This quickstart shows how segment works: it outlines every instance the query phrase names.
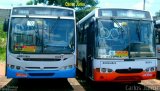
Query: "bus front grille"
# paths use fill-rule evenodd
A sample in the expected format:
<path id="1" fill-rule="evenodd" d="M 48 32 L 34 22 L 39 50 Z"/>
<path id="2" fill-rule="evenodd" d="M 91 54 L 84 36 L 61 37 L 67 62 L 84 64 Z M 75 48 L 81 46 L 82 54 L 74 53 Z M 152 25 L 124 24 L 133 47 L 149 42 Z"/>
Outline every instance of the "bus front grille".
<path id="1" fill-rule="evenodd" d="M 40 67 L 26 67 L 25 68 L 34 70 L 32 69 L 38 69 L 39 71 Z"/>
<path id="2" fill-rule="evenodd" d="M 60 61 L 62 59 L 58 59 L 48 58 L 23 58 L 24 61 Z"/>
<path id="3" fill-rule="evenodd" d="M 143 69 L 116 69 L 116 71 L 114 72 L 121 73 L 139 73 L 143 71 Z"/>
<path id="4" fill-rule="evenodd" d="M 24 67 L 28 70 L 55 70 L 59 67 L 42 67 L 44 68 L 36 67 Z"/>
<path id="5" fill-rule="evenodd" d="M 59 67 L 44 67 L 44 69 L 57 69 Z"/>
<path id="6" fill-rule="evenodd" d="M 29 73 L 30 76 L 53 76 L 55 74 L 53 73 Z"/>

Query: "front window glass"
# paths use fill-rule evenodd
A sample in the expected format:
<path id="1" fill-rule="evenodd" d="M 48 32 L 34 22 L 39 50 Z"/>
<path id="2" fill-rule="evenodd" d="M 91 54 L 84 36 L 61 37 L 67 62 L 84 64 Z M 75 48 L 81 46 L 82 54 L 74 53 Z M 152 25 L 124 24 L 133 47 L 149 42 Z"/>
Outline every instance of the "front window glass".
<path id="1" fill-rule="evenodd" d="M 75 45 L 74 47 L 75 42 L 74 37 L 74 20 L 66 19 L 44 19 L 26 18 L 12 18 L 11 28 L 10 37 L 10 44 L 11 44 L 10 48 L 11 52 L 18 53 L 71 53 L 74 51 Z"/>
<path id="2" fill-rule="evenodd" d="M 96 57 L 99 58 L 119 58 L 138 57 L 151 57 L 155 56 L 154 52 L 153 41 L 153 31 L 151 25 L 152 23 L 149 21 L 131 20 L 118 20 L 112 19 L 114 20 L 109 20 L 99 19 L 98 22 L 98 30 L 96 36 Z"/>

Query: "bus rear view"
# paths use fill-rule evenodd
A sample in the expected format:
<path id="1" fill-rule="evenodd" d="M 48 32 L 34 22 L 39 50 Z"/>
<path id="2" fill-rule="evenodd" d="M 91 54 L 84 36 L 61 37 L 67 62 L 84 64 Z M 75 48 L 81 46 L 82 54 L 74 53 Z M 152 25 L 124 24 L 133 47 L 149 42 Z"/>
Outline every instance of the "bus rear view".
<path id="1" fill-rule="evenodd" d="M 75 62 L 76 64 L 76 41 L 75 20 L 75 11 L 72 9 L 60 7 L 42 6 L 44 7 L 34 6 L 28 6 L 26 7 L 13 7 L 12 12 L 11 10 L 10 18 L 8 22 L 8 36 L 7 49 L 6 74 L 7 78 L 71 78 L 75 77 L 76 72 Z"/>

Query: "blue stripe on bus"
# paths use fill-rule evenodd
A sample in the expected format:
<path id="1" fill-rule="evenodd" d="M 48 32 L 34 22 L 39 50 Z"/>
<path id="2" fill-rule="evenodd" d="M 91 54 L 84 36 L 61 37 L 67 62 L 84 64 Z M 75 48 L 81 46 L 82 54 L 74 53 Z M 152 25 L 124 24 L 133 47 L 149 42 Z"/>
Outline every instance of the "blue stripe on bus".
<path id="1" fill-rule="evenodd" d="M 32 71 L 34 70 L 30 71 L 18 70 L 15 69 L 7 68 L 7 75 L 6 73 L 7 78 L 73 78 L 76 76 L 76 67 L 73 68 L 65 70 L 38 70 Z M 16 74 L 16 73 L 20 73 L 27 74 L 27 77 L 17 77 Z M 51 76 L 47 75 L 49 76 L 36 76 L 40 74 L 54 74 Z M 32 74 L 32 76 L 30 75 L 28 74 Z M 33 75 L 34 73 L 34 77 Z"/>

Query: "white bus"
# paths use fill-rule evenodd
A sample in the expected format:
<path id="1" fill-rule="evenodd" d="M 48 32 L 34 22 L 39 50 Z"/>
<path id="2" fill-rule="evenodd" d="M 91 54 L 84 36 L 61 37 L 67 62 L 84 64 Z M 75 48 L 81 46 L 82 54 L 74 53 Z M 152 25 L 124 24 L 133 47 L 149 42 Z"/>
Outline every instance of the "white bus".
<path id="1" fill-rule="evenodd" d="M 11 11 L 10 17 L 8 21 L 5 21 L 4 26 L 4 31 L 8 32 L 7 50 L 6 59 L 6 74 L 7 78 L 71 78 L 75 77 L 76 73 L 76 30 L 75 11 L 72 9 L 63 7 L 49 6 L 22 6 L 20 7 L 14 7 Z"/>
<path id="2" fill-rule="evenodd" d="M 146 11 L 130 9 L 103 8 L 99 8 L 94 10 L 87 15 L 78 22 L 77 24 L 78 30 L 77 28 L 78 34 L 78 69 L 84 73 L 87 78 L 88 76 L 91 80 L 95 81 L 114 82 L 139 82 L 142 80 L 148 79 L 152 79 L 156 78 L 156 73 L 157 61 L 155 53 L 154 39 L 153 22 L 150 13 Z"/>
<path id="3" fill-rule="evenodd" d="M 155 23 L 155 28 L 156 38 L 155 36 L 156 40 L 156 55 L 158 60 L 157 64 L 158 63 L 157 69 L 158 73 L 159 76 L 160 70 L 160 20 L 156 20 Z"/>

